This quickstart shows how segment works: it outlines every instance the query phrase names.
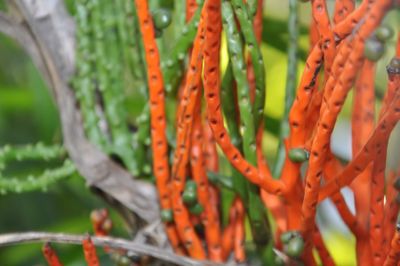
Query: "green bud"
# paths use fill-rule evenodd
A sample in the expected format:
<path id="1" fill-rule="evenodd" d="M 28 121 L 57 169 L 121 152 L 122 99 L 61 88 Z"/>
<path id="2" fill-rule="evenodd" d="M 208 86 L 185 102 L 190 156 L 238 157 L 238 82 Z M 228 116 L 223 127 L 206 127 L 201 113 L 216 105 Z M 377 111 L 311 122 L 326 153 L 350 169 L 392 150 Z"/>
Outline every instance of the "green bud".
<path id="1" fill-rule="evenodd" d="M 307 161 L 309 158 L 309 152 L 306 150 L 302 148 L 293 148 L 289 150 L 288 156 L 291 161 L 297 163 L 301 163 Z"/>
<path id="2" fill-rule="evenodd" d="M 185 185 L 185 190 L 187 190 L 196 191 L 197 189 L 197 184 L 192 180 L 188 180 Z"/>
<path id="3" fill-rule="evenodd" d="M 286 265 L 285 261 L 282 257 L 278 256 L 275 256 L 274 260 L 275 264 L 275 265 L 279 266 L 283 266 Z"/>
<path id="4" fill-rule="evenodd" d="M 297 235 L 291 239 L 290 240 L 285 246 L 284 244 L 284 250 L 287 255 L 291 257 L 296 258 L 300 257 L 304 249 L 304 242 L 303 238 L 299 235 Z"/>
<path id="5" fill-rule="evenodd" d="M 117 265 L 120 266 L 127 266 L 131 265 L 131 263 L 130 259 L 126 256 L 121 256 L 119 260 Z"/>
<path id="6" fill-rule="evenodd" d="M 172 222 L 173 220 L 173 213 L 171 209 L 165 209 L 161 211 L 161 220 L 164 222 Z"/>
<path id="7" fill-rule="evenodd" d="M 390 39 L 394 36 L 394 32 L 393 28 L 387 25 L 382 25 L 376 29 L 375 34 L 376 38 L 380 41 L 384 42 Z"/>
<path id="8" fill-rule="evenodd" d="M 197 204 L 190 208 L 189 211 L 192 214 L 196 215 L 200 215 L 204 210 L 203 206 L 201 204 L 197 203 Z"/>
<path id="9" fill-rule="evenodd" d="M 288 231 L 286 232 L 285 232 L 280 235 L 280 239 L 283 244 L 287 244 L 293 237 L 294 236 L 293 231 Z"/>
<path id="10" fill-rule="evenodd" d="M 157 9 L 153 14 L 153 20 L 155 28 L 159 30 L 162 30 L 169 26 L 171 22 L 172 18 L 171 13 L 169 10 L 165 9 Z"/>
<path id="11" fill-rule="evenodd" d="M 183 202 L 188 206 L 194 206 L 197 202 L 197 194 L 196 190 L 188 189 L 190 190 L 185 190 L 182 195 Z"/>
<path id="12" fill-rule="evenodd" d="M 388 74 L 400 74 L 400 58 L 396 58 L 396 57 L 392 59 L 387 67 L 387 70 Z"/>
<path id="13" fill-rule="evenodd" d="M 364 53 L 365 58 L 366 58 L 371 61 L 374 62 L 378 61 L 382 56 L 384 54 L 385 48 L 384 44 L 376 39 L 374 38 L 370 38 L 365 42 Z"/>

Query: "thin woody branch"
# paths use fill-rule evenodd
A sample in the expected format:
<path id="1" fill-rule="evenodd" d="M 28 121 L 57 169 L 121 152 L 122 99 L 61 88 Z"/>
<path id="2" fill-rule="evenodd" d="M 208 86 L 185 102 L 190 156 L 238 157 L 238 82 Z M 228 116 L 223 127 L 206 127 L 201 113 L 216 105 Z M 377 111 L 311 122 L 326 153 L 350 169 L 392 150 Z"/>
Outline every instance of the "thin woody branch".
<path id="1" fill-rule="evenodd" d="M 161 260 L 165 262 L 173 263 L 177 265 L 198 266 L 218 266 L 218 264 L 206 261 L 199 261 L 182 256 L 177 255 L 156 247 L 144 244 L 139 244 L 125 239 L 109 237 L 98 237 L 94 236 L 90 238 L 95 246 L 105 247 L 105 246 L 117 249 L 121 249 L 148 256 Z M 81 245 L 86 236 L 84 235 L 75 235 L 60 233 L 34 232 L 26 232 L 24 233 L 13 233 L 0 235 L 0 247 L 7 246 L 39 242 L 48 242 L 66 244 L 74 244 Z"/>

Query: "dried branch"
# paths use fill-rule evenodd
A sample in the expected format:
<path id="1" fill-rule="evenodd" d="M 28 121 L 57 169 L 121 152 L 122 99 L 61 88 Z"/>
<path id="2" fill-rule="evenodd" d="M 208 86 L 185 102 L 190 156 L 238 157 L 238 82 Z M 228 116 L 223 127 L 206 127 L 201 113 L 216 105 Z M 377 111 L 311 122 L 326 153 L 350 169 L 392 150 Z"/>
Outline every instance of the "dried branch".
<path id="1" fill-rule="evenodd" d="M 134 252 L 142 255 L 146 255 L 160 260 L 178 265 L 193 266 L 218 266 L 218 264 L 206 261 L 199 261 L 191 259 L 187 257 L 179 256 L 165 250 L 148 245 L 135 243 L 124 239 L 108 237 L 98 237 L 92 236 L 92 240 L 95 245 L 103 247 L 106 246 L 117 249 L 121 249 Z M 85 236 L 81 235 L 74 235 L 59 233 L 33 232 L 27 232 L 25 233 L 13 233 L 0 235 L 0 247 L 26 243 L 43 242 L 48 242 L 68 244 L 76 244 L 81 245 Z"/>

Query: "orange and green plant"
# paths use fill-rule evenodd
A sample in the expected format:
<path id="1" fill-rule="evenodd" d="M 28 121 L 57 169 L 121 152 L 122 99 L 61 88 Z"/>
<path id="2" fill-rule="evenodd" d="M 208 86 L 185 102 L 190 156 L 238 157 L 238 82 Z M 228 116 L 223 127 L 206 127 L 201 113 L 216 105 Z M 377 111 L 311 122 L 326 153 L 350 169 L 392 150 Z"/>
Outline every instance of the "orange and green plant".
<path id="1" fill-rule="evenodd" d="M 263 45 L 275 36 L 265 36 L 266 28 L 275 26 L 265 23 L 264 15 L 271 3 L 263 0 L 178 0 L 174 1 L 132 0 L 79 0 L 74 2 L 76 29 L 76 61 L 66 81 L 61 75 L 61 87 L 49 71 L 55 90 L 72 92 L 73 105 L 79 117 L 74 123 L 80 123 L 79 136 L 90 146 L 74 145 L 76 135 L 67 124 L 68 110 L 62 109 L 64 98 L 57 98 L 62 120 L 65 148 L 38 145 L 21 148 L 4 147 L 0 152 L 0 171 L 11 160 L 69 158 L 59 169 L 48 171 L 42 176 L 25 181 L 0 176 L 0 189 L 6 191 L 26 191 L 46 186 L 77 170 L 100 195 L 121 213 L 135 237 L 133 242 L 171 250 L 176 256 L 175 265 L 222 265 L 228 262 L 267 265 L 337 265 L 317 217 L 317 210 L 323 201 L 330 200 L 355 240 L 356 265 L 397 265 L 400 260 L 399 228 L 397 218 L 399 210 L 400 170 L 387 166 L 389 141 L 400 118 L 400 28 L 386 20 L 389 15 L 399 16 L 400 2 L 392 0 L 336 0 L 333 9 L 326 0 L 288 1 L 287 36 L 287 67 L 285 86 L 268 88 L 268 66 L 274 64 L 263 51 Z M 100 265 L 93 245 L 101 245 L 117 264 L 148 265 L 152 252 L 120 242 L 109 236 L 112 225 L 106 210 L 91 213 L 95 237 L 73 238 L 72 242 L 82 242 L 87 265 Z M 343 112 L 350 113 L 351 143 L 349 159 L 334 151 L 333 136 Z M 279 121 L 273 121 L 266 114 L 271 90 L 284 90 L 283 114 Z M 309 7 L 312 17 L 307 31 L 310 49 L 302 54 L 300 47 L 300 5 Z M 46 244 L 42 250 L 49 265 L 62 265 L 50 245 Z M 376 89 L 377 76 L 383 65 L 387 65 L 383 94 Z M 153 224 L 167 241 L 159 241 L 143 235 Z M 354 211 L 342 192 L 344 188 L 350 190 L 354 199 Z M 277 149 L 266 148 L 266 141 L 273 134 L 277 141 Z M 93 173 L 89 168 L 106 161 L 106 165 Z M 32 24 L 33 34 L 40 33 L 40 25 Z M 298 65 L 304 56 L 305 66 L 301 73 Z M 90 155 L 100 159 L 92 164 Z M 133 226 L 130 219 L 132 215 L 137 219 Z M 135 187 L 135 194 L 128 194 Z"/>

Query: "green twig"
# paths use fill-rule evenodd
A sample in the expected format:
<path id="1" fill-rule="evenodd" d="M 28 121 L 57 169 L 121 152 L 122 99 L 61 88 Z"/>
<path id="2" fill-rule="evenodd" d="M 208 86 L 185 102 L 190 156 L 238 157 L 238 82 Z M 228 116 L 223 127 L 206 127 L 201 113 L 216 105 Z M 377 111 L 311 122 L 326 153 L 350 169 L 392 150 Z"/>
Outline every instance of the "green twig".
<path id="1" fill-rule="evenodd" d="M 162 60 L 161 65 L 163 72 L 163 77 L 166 91 L 171 92 L 176 85 L 182 74 L 182 71 L 180 67 L 190 46 L 191 46 L 197 31 L 198 24 L 200 19 L 201 5 L 196 11 L 189 23 L 184 26 L 181 32 L 180 37 L 175 44 L 173 50 Z"/>
<path id="2" fill-rule="evenodd" d="M 283 141 L 289 134 L 289 126 L 288 121 L 290 109 L 294 100 L 296 92 L 297 66 L 298 40 L 299 33 L 298 24 L 298 0 L 289 0 L 289 11 L 288 30 L 289 34 L 288 53 L 288 67 L 286 80 L 285 95 L 285 106 L 283 118 L 281 120 L 279 138 L 280 142 L 279 143 L 278 150 L 273 171 L 273 176 L 278 177 L 280 176 L 285 159 L 286 154 L 285 151 L 285 147 Z"/>
<path id="3" fill-rule="evenodd" d="M 48 186 L 60 180 L 70 176 L 77 170 L 71 161 L 67 159 L 64 161 L 63 165 L 58 168 L 52 169 L 46 169 L 41 175 L 37 176 L 30 175 L 24 180 L 20 178 L 14 177 L 5 177 L 0 174 L 0 193 L 4 194 L 8 192 L 20 193 L 25 192 L 37 190 L 46 190 Z"/>
<path id="4" fill-rule="evenodd" d="M 264 112 L 265 96 L 265 74 L 264 63 L 261 51 L 256 38 L 253 26 L 252 18 L 249 14 L 247 7 L 242 0 L 230 0 L 234 8 L 235 14 L 240 23 L 242 33 L 248 50 L 250 55 L 254 70 L 255 76 L 255 99 L 253 107 L 254 123 L 255 129 L 258 129 L 260 123 L 263 117 Z"/>
<path id="5" fill-rule="evenodd" d="M 30 175 L 25 179 L 14 177 L 7 177 L 0 173 L 0 193 L 3 194 L 7 192 L 16 192 L 16 193 L 36 190 L 40 189 L 44 189 L 51 184 L 70 175 L 75 172 L 75 167 L 70 160 L 65 160 L 62 166 L 54 169 L 46 169 L 43 174 L 36 176 Z M 0 171 L 4 170 L 7 162 L 15 161 L 34 160 L 47 161 L 61 158 L 66 155 L 65 149 L 59 145 L 54 145 L 46 146 L 41 143 L 32 145 L 14 146 L 6 145 L 0 149 Z"/>
<path id="6" fill-rule="evenodd" d="M 231 61 L 236 63 L 231 64 L 234 77 L 236 81 L 238 90 L 238 98 L 240 114 L 240 122 L 243 129 L 243 149 L 246 160 L 254 165 L 258 164 L 257 163 L 255 133 L 255 129 L 250 99 L 250 89 L 247 78 L 246 64 L 244 58 L 243 44 L 238 30 L 236 24 L 232 6 L 227 0 L 222 3 L 222 12 L 224 28 L 227 35 L 229 56 Z M 268 243 L 270 239 L 270 226 L 265 211 L 264 207 L 259 196 L 259 192 L 258 187 L 247 182 L 248 200 L 244 201 L 247 209 L 251 225 L 254 240 L 256 244 L 262 246 Z"/>
<path id="7" fill-rule="evenodd" d="M 76 93 L 77 98 L 79 101 L 82 114 L 85 131 L 89 139 L 95 144 L 100 147 L 104 147 L 107 141 L 99 127 L 100 118 L 96 112 L 96 106 L 94 76 L 94 66 L 93 43 L 91 39 L 93 35 L 91 24 L 89 20 L 91 5 L 85 1 L 79 0 L 76 4 L 77 39 L 77 63 L 76 65 L 77 73 L 73 83 Z"/>

